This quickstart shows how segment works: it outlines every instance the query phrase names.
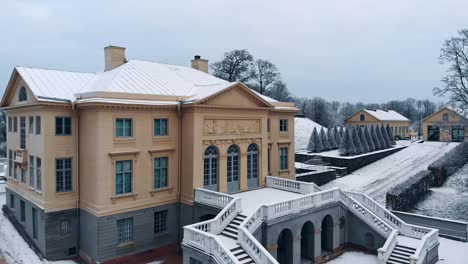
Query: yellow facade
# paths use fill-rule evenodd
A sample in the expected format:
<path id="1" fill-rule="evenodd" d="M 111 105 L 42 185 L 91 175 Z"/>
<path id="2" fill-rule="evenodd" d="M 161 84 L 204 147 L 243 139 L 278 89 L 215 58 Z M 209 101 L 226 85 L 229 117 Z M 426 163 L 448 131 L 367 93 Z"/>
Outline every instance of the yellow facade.
<path id="1" fill-rule="evenodd" d="M 368 113 L 364 111 L 359 111 L 345 120 L 345 123 L 348 125 L 371 126 L 372 124 L 375 128 L 376 125 L 382 126 L 381 125 L 385 126 L 389 125 L 393 133 L 393 135 L 402 138 L 402 139 L 410 137 L 410 121 L 400 121 L 384 120 L 380 120 Z"/>
<path id="2" fill-rule="evenodd" d="M 269 174 L 294 179 L 294 115 L 297 110 L 292 104 L 278 102 L 268 103 L 240 83 L 222 92 L 194 104 L 173 104 L 151 105 L 86 102 L 66 103 L 37 101 L 19 75 L 14 75 L 5 95 L 3 108 L 8 118 L 18 117 L 18 132 L 8 132 L 7 150 L 24 151 L 28 154 L 42 159 L 42 191 L 29 186 L 29 162 L 24 163 L 26 183 L 16 180 L 8 180 L 8 187 L 48 212 L 63 210 L 78 207 L 96 216 L 104 216 L 178 202 L 192 205 L 194 197 L 194 188 L 204 188 L 204 151 L 213 144 L 219 151 L 219 191 L 227 193 L 227 149 L 234 143 L 240 148 L 240 191 L 248 191 L 247 176 L 247 147 L 255 143 L 258 147 L 259 188 L 265 185 L 265 177 Z M 132 192 L 124 195 L 116 195 L 115 163 L 120 160 L 133 160 Z M 56 192 L 56 158 L 72 158 L 73 177 L 72 190 L 68 192 Z M 168 157 L 168 187 L 155 190 L 154 185 L 154 157 Z M 132 118 L 132 137 L 123 139 L 115 136 L 116 118 Z M 67 136 L 55 135 L 55 117 L 71 117 L 72 123 L 72 134 Z M 157 137 L 153 135 L 155 117 L 168 119 L 168 136 Z M 29 134 L 29 116 L 41 116 L 41 134 Z M 26 119 L 26 150 L 20 150 L 19 119 L 23 115 Z M 281 171 L 279 148 L 288 147 L 288 168 Z M 28 102 L 18 102 L 18 92 L 21 87 L 26 87 Z M 145 100 L 149 96 L 115 94 L 111 96 Z M 288 130 L 280 133 L 280 120 L 288 120 Z M 170 101 L 172 97 L 153 95 L 152 100 Z"/>
<path id="3" fill-rule="evenodd" d="M 447 142 L 468 140 L 468 122 L 465 118 L 448 107 L 445 107 L 440 110 L 427 117 L 423 121 L 423 136 L 424 140 L 437 141 Z M 454 129 L 460 130 L 460 133 L 455 133 Z M 457 138 L 454 138 L 456 134 Z M 433 133 L 429 133 L 433 131 Z"/>

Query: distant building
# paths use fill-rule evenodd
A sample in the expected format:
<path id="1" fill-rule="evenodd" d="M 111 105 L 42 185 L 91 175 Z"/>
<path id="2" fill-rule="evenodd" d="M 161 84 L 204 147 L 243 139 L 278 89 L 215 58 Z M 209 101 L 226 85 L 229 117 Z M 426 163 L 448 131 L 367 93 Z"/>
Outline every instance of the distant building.
<path id="1" fill-rule="evenodd" d="M 409 138 L 410 136 L 410 120 L 397 112 L 392 110 L 368 109 L 364 109 L 355 113 L 346 119 L 345 120 L 346 125 L 361 125 L 359 126 L 383 125 L 385 126 L 389 125 L 395 137 L 400 139 Z"/>
<path id="2" fill-rule="evenodd" d="M 468 120 L 466 116 L 462 114 L 461 110 L 458 109 L 452 106 L 448 106 L 439 110 L 434 113 L 423 119 L 423 136 L 424 140 L 429 141 L 456 142 L 468 141 Z"/>

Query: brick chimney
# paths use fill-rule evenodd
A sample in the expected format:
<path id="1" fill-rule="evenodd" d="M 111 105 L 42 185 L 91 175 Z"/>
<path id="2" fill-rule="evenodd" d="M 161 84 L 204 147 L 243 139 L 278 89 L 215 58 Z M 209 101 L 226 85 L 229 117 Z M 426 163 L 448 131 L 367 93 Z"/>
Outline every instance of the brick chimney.
<path id="1" fill-rule="evenodd" d="M 208 73 L 208 60 L 202 59 L 201 58 L 199 55 L 195 55 L 193 60 L 191 60 L 191 67 L 195 69 L 199 70 L 203 72 Z"/>
<path id="2" fill-rule="evenodd" d="M 105 56 L 105 71 L 108 71 L 113 69 L 125 63 L 126 63 L 125 51 L 124 47 L 113 46 L 111 45 L 104 48 Z"/>

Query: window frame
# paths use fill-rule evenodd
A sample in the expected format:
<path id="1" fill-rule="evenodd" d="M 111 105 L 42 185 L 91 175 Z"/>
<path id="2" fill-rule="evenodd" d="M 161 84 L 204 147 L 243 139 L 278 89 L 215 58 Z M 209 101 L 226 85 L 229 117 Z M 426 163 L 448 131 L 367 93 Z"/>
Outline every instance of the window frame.
<path id="1" fill-rule="evenodd" d="M 258 179 L 259 177 L 259 162 L 258 164 L 259 158 L 259 148 L 257 144 L 253 143 L 250 143 L 247 149 L 247 179 Z M 257 149 L 254 150 L 250 150 L 251 146 L 253 146 Z"/>
<path id="2" fill-rule="evenodd" d="M 156 138 L 163 137 L 168 137 L 169 135 L 169 118 L 165 117 L 159 117 L 153 119 L 153 137 L 158 137 Z M 164 121 L 165 121 L 165 134 L 159 134 L 161 129 L 161 125 L 159 125 L 159 131 L 157 131 L 157 124 L 158 120 L 159 122 Z"/>
<path id="3" fill-rule="evenodd" d="M 13 118 L 13 132 L 17 133 L 18 131 L 18 118 L 19 117 L 15 116 Z"/>
<path id="4" fill-rule="evenodd" d="M 117 240 L 119 244 L 129 243 L 134 241 L 134 228 L 133 217 L 128 217 L 130 218 L 126 218 L 120 219 L 116 221 L 117 225 Z M 127 232 L 127 234 L 124 233 Z"/>
<path id="5" fill-rule="evenodd" d="M 161 210 L 163 211 L 158 211 L 154 212 L 153 219 L 154 220 L 153 231 L 154 235 L 162 235 L 168 233 L 168 224 L 167 226 L 168 218 L 168 210 Z"/>
<path id="6" fill-rule="evenodd" d="M 24 223 L 26 219 L 26 206 L 24 200 L 20 199 L 20 222 Z"/>
<path id="7" fill-rule="evenodd" d="M 68 219 L 64 219 L 60 220 L 60 234 L 62 237 L 69 236 L 71 233 L 71 221 Z M 64 224 L 68 224 L 69 225 L 64 225 Z"/>
<path id="8" fill-rule="evenodd" d="M 36 135 L 40 135 L 41 133 L 41 116 L 39 115 L 35 117 L 35 133 Z"/>
<path id="9" fill-rule="evenodd" d="M 134 163 L 133 165 L 134 160 L 132 159 L 124 159 L 120 160 L 115 160 L 114 171 L 114 177 L 115 181 L 114 190 L 115 195 L 119 196 L 123 196 L 131 194 L 133 194 L 133 179 Z M 126 191 L 125 189 L 125 185 L 127 181 L 125 180 L 126 176 L 125 173 L 129 173 L 130 177 L 130 191 Z M 121 193 L 117 192 L 119 191 L 118 186 L 118 174 L 122 174 L 122 191 Z M 124 170 L 125 162 L 129 162 L 130 164 L 130 170 Z M 120 171 L 116 170 L 118 169 L 118 164 L 122 162 L 122 170 Z"/>
<path id="10" fill-rule="evenodd" d="M 153 157 L 153 186 L 154 190 L 164 189 L 169 187 L 169 156 L 159 156 L 157 157 Z M 160 160 L 159 167 L 156 166 L 156 160 Z M 162 177 L 166 177 L 165 178 L 165 185 L 163 186 L 160 182 L 164 182 L 164 178 L 163 180 Z M 162 165 L 162 160 L 165 160 L 165 167 L 163 166 Z M 157 173 L 159 170 L 159 181 L 157 178 Z M 165 176 L 164 175 L 162 175 L 162 174 L 165 169 Z M 159 187 L 158 188 L 157 183 L 159 183 Z"/>
<path id="11" fill-rule="evenodd" d="M 68 116 L 56 116 L 55 119 L 55 135 L 58 136 L 71 136 L 73 133 L 73 122 L 72 117 Z M 61 127 L 62 127 L 61 131 L 58 131 L 57 122 L 59 120 L 61 120 Z M 69 120 L 69 133 L 66 133 L 66 120 Z"/>
<path id="12" fill-rule="evenodd" d="M 18 102 L 20 103 L 27 102 L 28 96 L 27 97 L 27 92 L 25 86 L 21 86 L 20 90 L 19 88 L 18 97 Z"/>
<path id="13" fill-rule="evenodd" d="M 12 122 L 13 124 L 12 117 L 10 116 L 8 116 L 8 121 L 7 126 L 8 124 L 8 130 L 6 131 L 11 132 L 13 131 L 13 127 L 11 126 L 13 126 Z"/>
<path id="14" fill-rule="evenodd" d="M 360 114 L 360 121 L 365 121 L 365 115 L 364 114 Z"/>
<path id="15" fill-rule="evenodd" d="M 15 210 L 15 196 L 12 194 L 10 194 L 10 209 Z"/>
<path id="16" fill-rule="evenodd" d="M 237 144 L 233 144 L 231 145 L 230 145 L 227 151 L 227 165 L 226 170 L 227 176 L 226 178 L 228 183 L 231 182 L 236 182 L 240 181 L 240 171 L 241 167 L 240 160 L 241 159 L 240 148 Z M 237 150 L 234 152 L 230 152 L 231 148 Z"/>
<path id="17" fill-rule="evenodd" d="M 35 182 L 36 184 L 35 177 L 35 157 L 31 155 L 29 155 L 29 185 L 31 188 L 35 188 Z"/>
<path id="18" fill-rule="evenodd" d="M 280 119 L 279 122 L 279 131 L 282 133 L 287 133 L 289 131 L 288 124 L 288 119 Z"/>
<path id="19" fill-rule="evenodd" d="M 34 134 L 34 116 L 29 116 L 28 121 L 29 119 L 29 123 L 28 132 L 30 134 Z"/>
<path id="20" fill-rule="evenodd" d="M 280 152 L 280 171 L 285 171 L 289 170 L 289 147 L 281 147 L 279 148 Z M 283 159 L 286 158 L 284 161 L 285 163 L 285 168 L 283 165 Z M 283 153 L 283 150 L 285 150 L 285 153 Z"/>
<path id="21" fill-rule="evenodd" d="M 42 161 L 41 157 L 36 157 L 36 191 L 42 191 Z"/>
<path id="22" fill-rule="evenodd" d="M 68 193 L 73 192 L 73 166 L 73 158 L 71 157 L 65 157 L 61 158 L 56 158 L 55 161 L 55 191 L 57 193 Z M 69 179 L 70 184 L 70 188 L 69 189 L 65 188 L 67 187 L 66 183 L 67 181 L 66 176 L 67 178 L 66 172 L 70 170 L 70 181 Z M 62 177 L 62 189 L 59 189 L 58 179 L 59 180 L 58 172 L 62 172 L 61 179 Z M 67 159 L 68 161 L 69 159 L 70 168 L 65 167 Z M 58 169 L 59 162 L 63 162 L 62 167 L 61 169 Z"/>
<path id="23" fill-rule="evenodd" d="M 133 118 L 129 117 L 116 117 L 114 120 L 114 138 L 118 140 L 130 140 L 134 138 L 133 123 L 134 125 Z M 118 133 L 118 126 L 117 122 L 121 120 L 122 121 L 130 121 L 130 134 L 129 136 L 125 135 L 119 136 Z M 125 130 L 125 127 L 122 127 L 124 133 Z M 123 125 L 125 125 L 124 123 Z"/>

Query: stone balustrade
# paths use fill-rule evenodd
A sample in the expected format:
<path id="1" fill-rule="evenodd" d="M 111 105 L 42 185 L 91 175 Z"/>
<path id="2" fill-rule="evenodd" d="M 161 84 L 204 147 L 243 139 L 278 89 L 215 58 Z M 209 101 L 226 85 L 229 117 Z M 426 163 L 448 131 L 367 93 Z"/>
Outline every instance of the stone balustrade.
<path id="1" fill-rule="evenodd" d="M 314 183 L 303 182 L 292 180 L 276 177 L 271 176 L 267 176 L 266 179 L 266 187 L 278 189 L 302 194 L 309 194 L 320 191 L 322 190 Z"/>
<path id="2" fill-rule="evenodd" d="M 380 264 L 386 264 L 391 254 L 397 243 L 398 230 L 394 229 L 393 230 L 382 247 L 377 250 L 378 254 L 378 263 Z"/>
<path id="3" fill-rule="evenodd" d="M 249 255 L 256 263 L 263 264 L 279 264 L 276 260 L 257 240 L 243 225 L 238 227 L 238 242 L 241 246 Z"/>
<path id="4" fill-rule="evenodd" d="M 195 190 L 195 202 L 211 206 L 222 209 L 223 208 L 236 197 L 230 195 L 218 192 L 205 189 L 197 188 Z"/>
<path id="5" fill-rule="evenodd" d="M 420 264 L 424 263 L 427 252 L 431 249 L 437 244 L 439 243 L 438 240 L 438 230 L 436 229 L 432 229 L 432 230 L 424 235 L 421 239 L 421 241 L 416 249 L 415 253 L 414 254 L 410 256 L 410 263 L 413 264 Z"/>

